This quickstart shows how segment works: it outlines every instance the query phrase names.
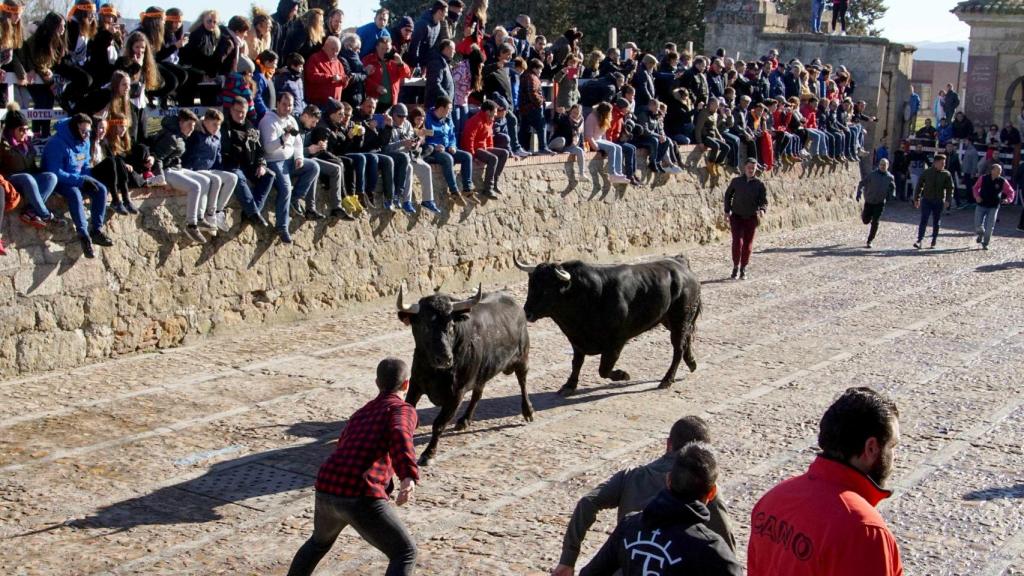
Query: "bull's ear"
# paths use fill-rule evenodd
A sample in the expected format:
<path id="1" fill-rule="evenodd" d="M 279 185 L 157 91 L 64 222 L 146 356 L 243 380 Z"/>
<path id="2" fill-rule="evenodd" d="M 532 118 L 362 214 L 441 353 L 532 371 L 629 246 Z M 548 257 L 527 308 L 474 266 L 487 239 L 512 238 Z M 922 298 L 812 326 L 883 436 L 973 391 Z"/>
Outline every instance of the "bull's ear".
<path id="1" fill-rule="evenodd" d="M 407 326 L 411 325 L 412 319 L 414 315 L 404 312 L 398 312 L 398 317 L 401 322 Z"/>
<path id="2" fill-rule="evenodd" d="M 561 284 L 559 291 L 560 294 L 566 294 L 571 290 L 572 286 L 572 282 L 571 280 Z"/>

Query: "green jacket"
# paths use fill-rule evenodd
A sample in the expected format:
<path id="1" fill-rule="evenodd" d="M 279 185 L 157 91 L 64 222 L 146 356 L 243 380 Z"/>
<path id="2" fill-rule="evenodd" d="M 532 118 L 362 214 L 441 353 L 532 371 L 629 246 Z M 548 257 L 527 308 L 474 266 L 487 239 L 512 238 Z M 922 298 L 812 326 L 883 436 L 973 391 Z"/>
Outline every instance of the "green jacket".
<path id="1" fill-rule="evenodd" d="M 945 170 L 938 171 L 933 167 L 929 167 L 921 176 L 915 194 L 915 201 L 923 198 L 932 201 L 940 201 L 951 202 L 955 188 L 951 174 Z"/>

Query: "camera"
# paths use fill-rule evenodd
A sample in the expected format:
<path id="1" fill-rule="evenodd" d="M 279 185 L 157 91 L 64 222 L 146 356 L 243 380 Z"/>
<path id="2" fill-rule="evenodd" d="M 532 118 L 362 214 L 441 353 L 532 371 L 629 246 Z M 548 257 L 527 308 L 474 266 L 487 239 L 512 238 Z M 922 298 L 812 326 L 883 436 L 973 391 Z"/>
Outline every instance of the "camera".
<path id="1" fill-rule="evenodd" d="M 294 137 L 299 135 L 300 133 L 298 129 L 289 127 L 285 131 L 285 133 Z"/>

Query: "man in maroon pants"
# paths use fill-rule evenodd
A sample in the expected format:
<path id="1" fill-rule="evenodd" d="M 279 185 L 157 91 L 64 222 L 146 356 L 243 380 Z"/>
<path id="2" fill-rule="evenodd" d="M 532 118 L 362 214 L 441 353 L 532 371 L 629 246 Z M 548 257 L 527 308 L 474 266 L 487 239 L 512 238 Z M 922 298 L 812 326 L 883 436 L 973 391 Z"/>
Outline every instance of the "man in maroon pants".
<path id="1" fill-rule="evenodd" d="M 733 178 L 725 193 L 725 213 L 729 218 L 732 235 L 732 250 L 733 270 L 730 278 L 747 279 L 746 270 L 752 251 L 752 244 L 757 227 L 767 208 L 767 197 L 765 185 L 755 174 L 757 167 L 757 160 L 749 157 L 744 164 L 744 175 Z"/>

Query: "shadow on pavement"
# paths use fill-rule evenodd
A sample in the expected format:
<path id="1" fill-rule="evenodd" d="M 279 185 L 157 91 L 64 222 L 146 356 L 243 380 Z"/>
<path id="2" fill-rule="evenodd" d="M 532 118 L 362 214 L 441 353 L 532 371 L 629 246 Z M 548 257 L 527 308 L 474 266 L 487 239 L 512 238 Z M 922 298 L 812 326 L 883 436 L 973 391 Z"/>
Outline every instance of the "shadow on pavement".
<path id="1" fill-rule="evenodd" d="M 1024 482 L 1014 486 L 1004 487 L 997 487 L 969 492 L 964 495 L 963 499 L 969 501 L 988 501 L 1000 499 L 1015 499 L 1024 498 Z"/>
<path id="2" fill-rule="evenodd" d="M 111 529 L 110 535 L 140 526 L 208 523 L 224 519 L 221 508 L 231 504 L 258 511 L 264 511 L 281 504 L 283 494 L 294 492 L 292 499 L 308 498 L 308 493 L 297 493 L 313 487 L 319 466 L 334 449 L 337 437 L 348 421 L 335 422 L 300 422 L 287 427 L 286 433 L 299 438 L 312 438 L 311 442 L 258 453 L 213 464 L 202 476 L 161 488 L 151 493 L 105 506 L 93 514 L 15 536 L 25 536 L 66 527 L 77 529 Z M 565 399 L 553 392 L 533 393 L 530 397 L 539 421 L 543 421 L 543 411 L 562 406 L 598 401 L 620 395 L 654 392 L 657 381 L 633 381 L 581 387 L 576 395 Z M 508 396 L 482 399 L 477 408 L 473 427 L 458 433 L 449 430 L 444 437 L 469 435 L 530 424 L 519 421 L 488 427 L 479 423 L 521 415 L 520 397 L 518 393 Z M 438 408 L 422 406 L 418 411 L 422 433 L 415 435 L 415 445 L 427 444 L 430 436 L 429 426 L 438 412 Z M 442 438 L 438 455 L 443 455 L 448 447 Z M 446 466 L 444 461 L 434 464 L 434 468 Z"/>

